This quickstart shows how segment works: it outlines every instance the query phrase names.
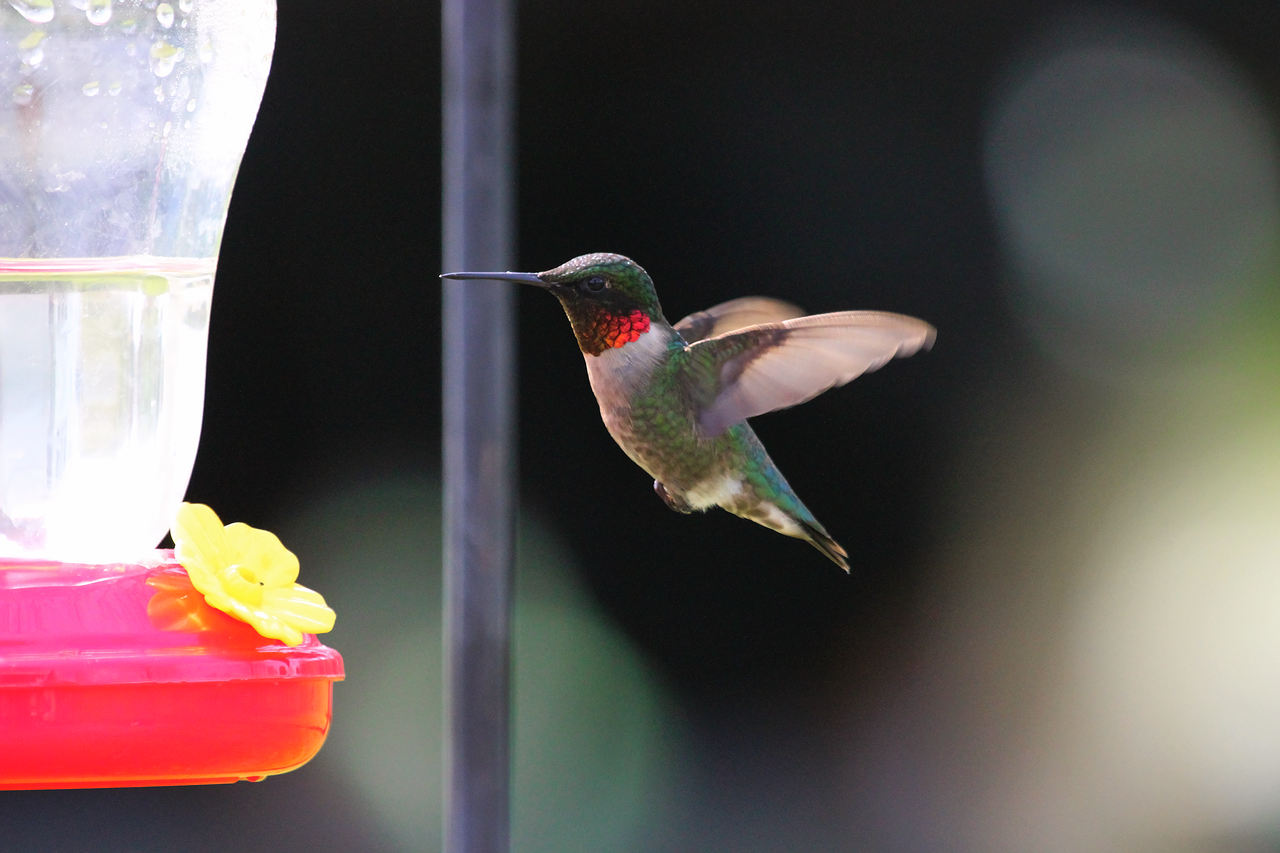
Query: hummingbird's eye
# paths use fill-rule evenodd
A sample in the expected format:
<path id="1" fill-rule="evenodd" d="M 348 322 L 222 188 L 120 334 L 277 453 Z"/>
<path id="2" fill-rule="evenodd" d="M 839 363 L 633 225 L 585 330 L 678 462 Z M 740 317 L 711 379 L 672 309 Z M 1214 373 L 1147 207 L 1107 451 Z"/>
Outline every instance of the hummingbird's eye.
<path id="1" fill-rule="evenodd" d="M 592 292 L 601 292 L 606 286 L 607 282 L 603 276 L 596 275 L 588 278 L 584 283 L 586 288 Z"/>

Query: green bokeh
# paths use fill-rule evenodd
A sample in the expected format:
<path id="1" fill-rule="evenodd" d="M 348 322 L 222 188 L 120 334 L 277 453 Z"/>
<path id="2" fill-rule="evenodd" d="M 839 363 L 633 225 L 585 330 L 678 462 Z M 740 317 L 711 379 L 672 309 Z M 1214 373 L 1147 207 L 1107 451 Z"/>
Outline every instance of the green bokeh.
<path id="1" fill-rule="evenodd" d="M 399 477 L 335 492 L 278 525 L 280 536 L 302 559 L 301 582 L 322 592 L 338 614 L 337 628 L 325 640 L 344 654 L 349 678 L 335 689 L 334 723 L 328 743 L 316 761 L 340 776 L 367 804 L 371 816 L 394 848 L 418 851 L 440 850 L 442 802 L 441 542 L 439 484 L 435 479 Z M 625 636 L 606 621 L 574 581 L 566 551 L 538 524 L 524 517 L 521 523 L 516 603 L 513 849 L 522 853 L 588 851 L 599 853 L 647 849 L 661 830 L 672 771 L 672 719 L 661 689 Z"/>

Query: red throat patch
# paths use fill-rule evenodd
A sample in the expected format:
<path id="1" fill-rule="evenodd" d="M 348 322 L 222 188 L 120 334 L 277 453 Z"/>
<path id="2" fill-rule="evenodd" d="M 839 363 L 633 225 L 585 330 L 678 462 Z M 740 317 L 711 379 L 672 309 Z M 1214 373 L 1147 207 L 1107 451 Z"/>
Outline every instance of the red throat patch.
<path id="1" fill-rule="evenodd" d="M 638 340 L 640 336 L 650 330 L 650 319 L 642 310 L 634 309 L 628 314 L 615 314 L 602 310 L 594 314 L 587 323 L 583 323 L 581 328 L 576 328 L 581 350 L 591 355 L 598 355 L 608 349 L 621 347 L 628 343 Z"/>

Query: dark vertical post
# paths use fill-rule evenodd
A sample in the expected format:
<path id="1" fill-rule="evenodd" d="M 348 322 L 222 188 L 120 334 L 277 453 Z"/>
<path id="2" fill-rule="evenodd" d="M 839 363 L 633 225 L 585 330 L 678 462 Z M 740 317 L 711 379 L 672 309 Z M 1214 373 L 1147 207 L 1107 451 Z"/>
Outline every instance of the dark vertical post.
<path id="1" fill-rule="evenodd" d="M 445 853 L 507 853 L 509 846 L 510 626 L 515 500 L 513 448 L 514 392 L 514 294 L 510 283 L 486 281 L 444 281 L 444 500 L 445 834 Z M 512 14 L 509 0 L 443 0 L 443 254 L 445 270 L 510 270 L 512 263 Z"/>

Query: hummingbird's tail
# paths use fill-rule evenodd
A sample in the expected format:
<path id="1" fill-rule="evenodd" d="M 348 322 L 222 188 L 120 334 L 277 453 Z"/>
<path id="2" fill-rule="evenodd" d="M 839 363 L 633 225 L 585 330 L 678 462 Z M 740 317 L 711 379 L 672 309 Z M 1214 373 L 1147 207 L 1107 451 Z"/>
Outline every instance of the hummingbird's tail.
<path id="1" fill-rule="evenodd" d="M 711 505 L 718 505 L 733 513 L 788 536 L 807 541 L 843 570 L 849 573 L 848 553 L 826 531 L 791 488 L 768 454 L 750 426 L 744 422 L 731 433 L 732 439 L 739 442 L 743 458 L 740 470 L 710 479 L 695 490 L 702 493 L 685 492 L 693 509 L 703 509 Z"/>
<path id="2" fill-rule="evenodd" d="M 800 519 L 796 519 L 805 534 L 804 538 L 817 549 L 848 573 L 850 569 L 848 562 L 848 555 L 844 548 L 838 543 L 815 521 L 811 522 Z"/>

